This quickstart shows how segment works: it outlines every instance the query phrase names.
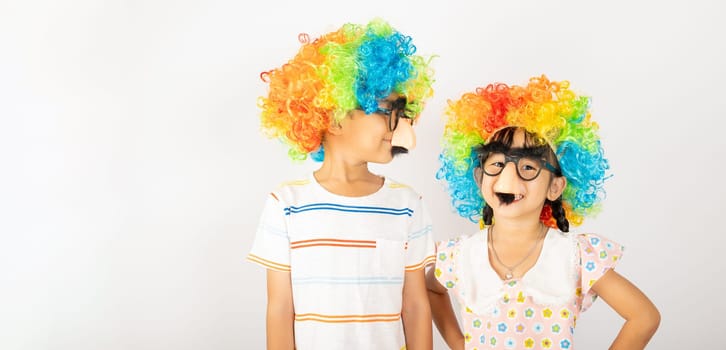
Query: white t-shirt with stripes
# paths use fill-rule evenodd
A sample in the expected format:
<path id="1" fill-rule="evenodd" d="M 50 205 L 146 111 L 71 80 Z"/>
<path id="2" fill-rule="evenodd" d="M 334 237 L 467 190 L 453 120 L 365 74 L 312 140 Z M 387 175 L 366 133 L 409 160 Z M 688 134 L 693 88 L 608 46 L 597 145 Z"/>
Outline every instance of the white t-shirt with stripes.
<path id="1" fill-rule="evenodd" d="M 371 195 L 360 197 L 348 197 L 332 194 L 319 185 L 311 173 L 306 179 L 284 183 L 270 195 L 265 206 L 253 246 L 247 259 L 269 269 L 291 272 L 293 298 L 295 313 L 295 340 L 297 350 L 318 349 L 401 349 L 405 344 L 401 319 L 402 291 L 405 272 L 421 269 L 434 261 L 434 248 L 430 219 L 420 196 L 409 187 L 387 178 L 381 188 Z"/>

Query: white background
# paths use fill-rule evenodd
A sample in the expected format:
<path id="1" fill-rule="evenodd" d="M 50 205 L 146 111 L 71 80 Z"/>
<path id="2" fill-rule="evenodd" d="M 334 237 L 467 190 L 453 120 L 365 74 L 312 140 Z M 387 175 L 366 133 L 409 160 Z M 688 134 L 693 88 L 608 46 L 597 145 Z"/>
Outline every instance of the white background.
<path id="1" fill-rule="evenodd" d="M 723 120 L 726 108 L 725 7 L 721 1 L 413 1 L 219 1 L 7 1 L 0 2 L 0 350 L 40 349 L 260 349 L 264 347 L 265 271 L 243 260 L 251 245 L 265 196 L 278 182 L 302 176 L 315 167 L 313 162 L 291 165 L 281 144 L 260 135 L 256 99 L 266 91 L 258 73 L 285 63 L 298 49 L 297 35 L 304 31 L 315 37 L 348 22 L 364 23 L 379 15 L 413 38 L 421 54 L 439 54 L 432 64 L 436 72 L 435 93 L 418 124 L 419 149 L 375 170 L 414 186 L 424 197 L 434 219 L 436 240 L 475 231 L 477 226 L 455 215 L 442 185 L 434 181 L 445 101 L 493 81 L 522 84 L 528 77 L 544 73 L 554 80 L 570 80 L 575 91 L 593 96 L 592 114 L 601 126 L 603 141 L 613 172 L 603 213 L 578 230 L 597 232 L 626 245 L 627 252 L 618 269 L 649 295 L 662 312 L 663 321 L 650 349 L 725 348 L 723 264 L 726 157 Z M 580 349 L 604 349 L 618 332 L 622 320 L 601 300 L 577 322 L 576 343 Z M 437 349 L 445 348 L 437 337 Z"/>

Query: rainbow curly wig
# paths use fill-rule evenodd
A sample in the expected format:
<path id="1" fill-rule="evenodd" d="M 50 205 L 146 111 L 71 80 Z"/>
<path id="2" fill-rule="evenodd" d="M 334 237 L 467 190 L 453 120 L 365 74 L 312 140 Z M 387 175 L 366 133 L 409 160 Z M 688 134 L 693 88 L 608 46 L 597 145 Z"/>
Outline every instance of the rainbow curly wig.
<path id="1" fill-rule="evenodd" d="M 262 129 L 269 137 L 278 138 L 290 147 L 288 154 L 292 160 L 305 160 L 310 153 L 315 160 L 322 160 L 322 141 L 324 133 L 333 122 L 339 122 L 353 109 L 360 108 L 367 114 L 373 113 L 378 107 L 378 101 L 395 92 L 407 98 L 407 110 L 415 120 L 422 111 L 425 100 L 432 96 L 433 73 L 429 67 L 430 59 L 415 54 L 416 50 L 411 38 L 398 32 L 383 20 L 376 19 L 364 26 L 347 23 L 336 31 L 325 34 L 311 42 L 308 34 L 300 34 L 298 38 L 302 45 L 295 57 L 284 65 L 261 74 L 262 81 L 269 83 L 269 95 L 260 98 L 258 104 L 262 111 L 261 116 Z"/>
<path id="2" fill-rule="evenodd" d="M 569 87 L 569 81 L 551 81 L 545 76 L 531 78 L 526 86 L 510 86 L 500 83 L 493 84 L 462 95 L 458 101 L 450 101 L 446 111 L 447 121 L 445 126 L 442 151 L 439 157 L 441 166 L 436 175 L 437 179 L 445 181 L 454 206 L 460 215 L 475 222 L 480 221 L 485 204 L 473 175 L 474 168 L 480 166 L 475 147 L 485 144 L 491 135 L 504 127 L 517 126 L 544 138 L 552 148 L 557 158 L 562 174 L 567 178 L 567 185 L 562 195 L 562 207 L 570 224 L 577 226 L 583 222 L 584 217 L 597 213 L 605 193 L 603 187 L 609 165 L 605 158 L 598 133 L 598 124 L 591 120 L 589 97 L 576 95 Z M 552 208 L 545 204 L 540 219 L 548 226 L 557 228 L 557 224 L 552 215 Z"/>

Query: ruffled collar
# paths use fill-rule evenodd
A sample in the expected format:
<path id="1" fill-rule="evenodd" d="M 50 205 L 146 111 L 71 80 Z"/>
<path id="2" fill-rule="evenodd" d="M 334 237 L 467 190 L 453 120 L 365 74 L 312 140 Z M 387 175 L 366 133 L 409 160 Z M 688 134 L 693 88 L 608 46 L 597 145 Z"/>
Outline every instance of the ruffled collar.
<path id="1" fill-rule="evenodd" d="M 550 229 L 545 237 L 543 246 L 538 259 L 534 266 L 522 277 L 514 280 L 520 283 L 525 295 L 531 296 L 535 303 L 541 305 L 564 305 L 575 297 L 577 278 L 577 246 L 573 235 Z M 483 314 L 490 310 L 504 295 L 506 282 L 501 280 L 490 264 L 488 255 L 487 242 L 487 230 L 482 230 L 466 238 L 460 242 L 457 263 L 457 273 L 460 302 L 478 314 Z"/>

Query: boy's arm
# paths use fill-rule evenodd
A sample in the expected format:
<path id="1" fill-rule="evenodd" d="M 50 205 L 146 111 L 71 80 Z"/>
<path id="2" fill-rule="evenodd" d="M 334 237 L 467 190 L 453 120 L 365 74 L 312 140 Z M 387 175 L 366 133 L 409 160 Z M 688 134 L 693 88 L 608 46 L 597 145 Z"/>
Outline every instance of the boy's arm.
<path id="1" fill-rule="evenodd" d="M 406 272 L 404 280 L 402 306 L 402 318 L 407 350 L 417 350 L 421 349 L 430 350 L 433 348 L 431 316 L 431 312 L 426 292 L 424 270 L 423 268 Z"/>
<path id="2" fill-rule="evenodd" d="M 610 306 L 622 317 L 626 320 L 618 335 L 609 349 L 643 349 L 657 330 L 660 322 L 660 313 L 652 302 L 634 285 L 626 279 L 611 269 L 607 272 L 593 285 L 592 289 Z"/>
<path id="3" fill-rule="evenodd" d="M 426 285 L 432 314 L 434 323 L 447 344 L 450 348 L 455 350 L 464 349 L 464 337 L 458 324 L 447 289 L 441 285 L 434 275 L 435 267 L 429 269 L 426 275 Z"/>
<path id="4" fill-rule="evenodd" d="M 267 350 L 291 350 L 295 348 L 294 335 L 294 312 L 291 283 L 290 272 L 284 272 L 267 269 L 267 299 L 268 297 L 266 322 L 267 330 Z"/>

